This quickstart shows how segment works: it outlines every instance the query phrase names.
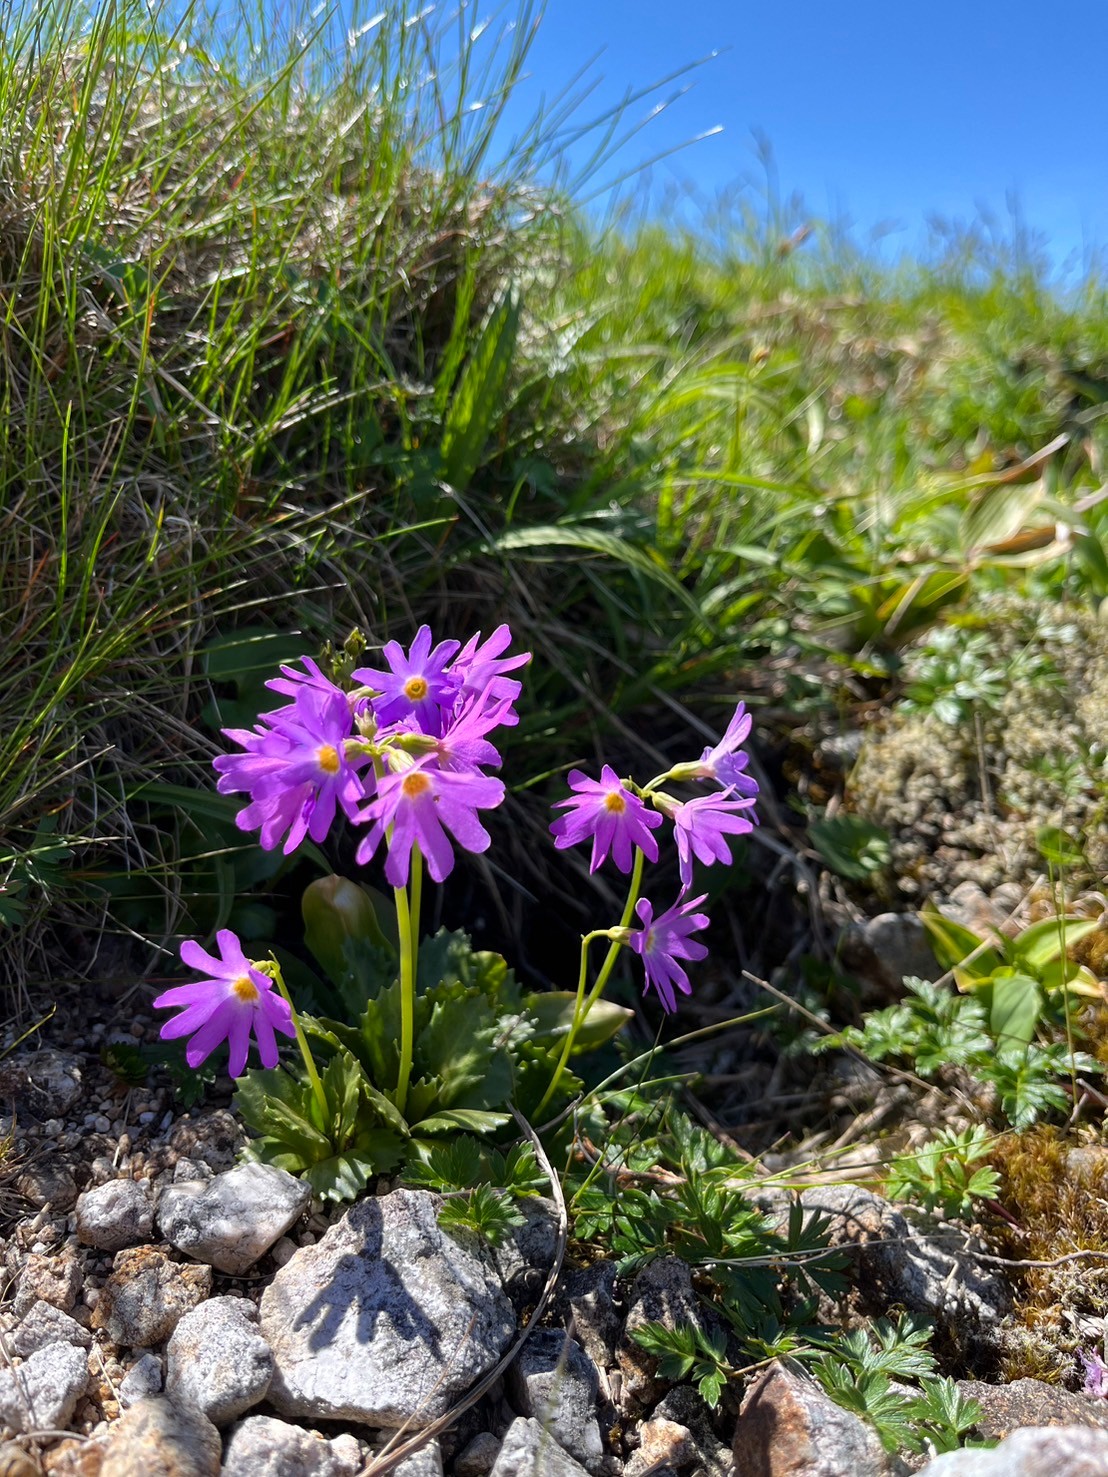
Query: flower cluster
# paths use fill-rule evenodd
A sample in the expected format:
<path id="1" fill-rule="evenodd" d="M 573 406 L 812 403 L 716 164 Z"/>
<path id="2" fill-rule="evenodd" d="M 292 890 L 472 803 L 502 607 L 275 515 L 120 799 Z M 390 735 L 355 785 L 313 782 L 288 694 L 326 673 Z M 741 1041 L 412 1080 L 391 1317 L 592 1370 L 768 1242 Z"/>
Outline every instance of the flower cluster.
<path id="1" fill-rule="evenodd" d="M 385 874 L 393 887 L 407 884 L 412 847 L 417 843 L 433 878 L 441 882 L 454 866 L 452 839 L 469 852 L 485 851 L 490 839 L 476 812 L 500 805 L 505 793 L 502 781 L 483 772 L 502 763 L 488 733 L 519 721 L 513 707 L 522 683 L 508 675 L 530 660 L 529 653 L 506 655 L 512 635 L 504 624 L 482 642 L 479 633 L 463 647 L 455 640 L 434 645 L 430 629 L 422 625 L 407 653 L 395 640 L 383 646 L 384 668 L 358 668 L 352 676 L 359 685 L 349 693 L 333 682 L 307 657 L 266 684 L 291 701 L 261 716 L 254 730 L 224 730 L 245 752 L 216 758 L 220 793 L 246 793 L 250 801 L 235 817 L 241 830 L 259 830 L 262 847 L 272 849 L 284 838 L 284 852 L 291 853 L 306 837 L 322 842 L 340 810 L 352 821 L 370 826 L 356 854 L 362 864 L 389 838 Z"/>
<path id="2" fill-rule="evenodd" d="M 677 764 L 642 789 L 619 778 L 609 765 L 603 765 L 600 782 L 575 769 L 567 777 L 572 795 L 554 806 L 566 811 L 549 826 L 557 848 L 564 849 L 592 838 L 590 872 L 595 872 L 610 855 L 619 871 L 630 874 L 643 857 L 654 862 L 660 856 L 656 831 L 666 817 L 672 822 L 681 888 L 676 904 L 655 917 L 653 906 L 645 897 L 636 903 L 642 930 L 614 929 L 611 936 L 630 945 L 643 959 L 647 988 L 653 985 L 667 1012 L 676 1009 L 675 989 L 690 994 L 688 976 L 678 961 L 701 959 L 708 951 L 689 935 L 708 926 L 708 916 L 694 911 L 707 895 L 684 901 L 693 879 L 694 861 L 731 863 L 729 837 L 749 833 L 758 822 L 754 807 L 759 785 L 746 771 L 750 758 L 741 747 L 751 731 L 752 719 L 740 702 L 720 742 L 705 748 L 699 760 Z M 669 780 L 710 782 L 718 787 L 711 792 L 680 801 L 657 787 Z"/>

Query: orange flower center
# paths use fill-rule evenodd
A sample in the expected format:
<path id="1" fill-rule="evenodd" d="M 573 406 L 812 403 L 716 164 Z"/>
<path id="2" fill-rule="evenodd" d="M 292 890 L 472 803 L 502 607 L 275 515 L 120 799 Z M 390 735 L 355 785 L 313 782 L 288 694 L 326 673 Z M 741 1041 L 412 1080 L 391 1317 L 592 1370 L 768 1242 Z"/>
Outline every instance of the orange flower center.
<path id="1" fill-rule="evenodd" d="M 421 771 L 413 770 L 408 773 L 402 781 L 401 787 L 406 798 L 413 800 L 431 788 L 431 781 L 428 775 Z"/>
<path id="2" fill-rule="evenodd" d="M 248 975 L 242 974 L 233 981 L 231 988 L 233 995 L 240 1001 L 247 1004 L 253 1003 L 259 999 L 261 993 Z"/>
<path id="3" fill-rule="evenodd" d="M 340 756 L 335 746 L 324 744 L 317 750 L 317 760 L 322 771 L 328 775 L 334 775 L 338 773 L 340 768 Z"/>
<path id="4" fill-rule="evenodd" d="M 622 789 L 607 793 L 604 803 L 605 808 L 609 813 L 621 814 L 626 811 L 626 801 Z"/>
<path id="5" fill-rule="evenodd" d="M 404 695 L 413 703 L 418 703 L 427 697 L 429 686 L 427 680 L 421 676 L 411 676 L 406 681 L 403 688 Z"/>

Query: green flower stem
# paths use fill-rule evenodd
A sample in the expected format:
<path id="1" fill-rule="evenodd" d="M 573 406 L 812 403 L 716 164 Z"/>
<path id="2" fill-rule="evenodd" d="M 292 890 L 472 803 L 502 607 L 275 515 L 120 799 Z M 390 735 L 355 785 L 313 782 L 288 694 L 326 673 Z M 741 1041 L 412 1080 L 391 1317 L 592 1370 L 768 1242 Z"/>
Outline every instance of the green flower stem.
<path id="1" fill-rule="evenodd" d="M 616 960 L 623 945 L 617 941 L 612 942 L 593 987 L 586 997 L 587 959 L 588 944 L 596 937 L 607 936 L 607 930 L 596 930 L 582 937 L 580 970 L 573 1017 L 553 1077 L 533 1116 L 537 1118 L 549 1103 L 564 1072 L 580 1029 L 609 979 Z M 628 928 L 641 889 L 644 855 L 641 849 L 636 847 L 634 864 L 627 898 L 619 927 Z"/>
<path id="2" fill-rule="evenodd" d="M 289 1005 L 296 1038 L 314 1095 L 321 1112 L 321 1129 L 326 1134 L 329 1130 L 331 1116 L 323 1086 L 297 1012 L 284 981 L 282 972 L 278 963 L 274 958 L 271 971 L 274 982 L 279 992 Z"/>
<path id="3" fill-rule="evenodd" d="M 398 887 L 393 889 L 396 906 L 400 949 L 401 1027 L 400 1061 L 398 1075 L 396 1105 L 402 1114 L 405 1110 L 413 1060 L 415 975 L 417 942 L 412 924 L 412 910 L 407 889 Z M 421 881 L 421 860 L 418 847 L 413 845 L 411 878 L 413 901 L 418 904 Z M 418 910 L 416 910 L 416 924 L 418 929 Z"/>
<path id="4" fill-rule="evenodd" d="M 412 972 L 413 984 L 418 975 L 418 957 L 420 941 L 421 902 L 423 874 L 422 854 L 418 844 L 414 844 L 411 853 L 410 898 L 410 908 L 412 935 Z"/>

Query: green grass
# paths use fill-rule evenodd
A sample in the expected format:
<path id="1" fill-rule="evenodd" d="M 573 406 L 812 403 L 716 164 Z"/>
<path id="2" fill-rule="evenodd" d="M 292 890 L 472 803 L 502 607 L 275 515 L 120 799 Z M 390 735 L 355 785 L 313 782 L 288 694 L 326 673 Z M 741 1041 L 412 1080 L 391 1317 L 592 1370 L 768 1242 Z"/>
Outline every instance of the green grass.
<path id="1" fill-rule="evenodd" d="M 747 690 L 782 714 L 835 706 L 852 683 L 890 691 L 904 642 L 977 593 L 1005 585 L 1092 602 L 1108 596 L 1103 505 L 1071 509 L 1101 484 L 1108 396 L 1108 317 L 1098 281 L 1063 299 L 1020 246 L 952 238 L 932 261 L 887 268 L 819 230 L 799 245 L 797 208 L 768 199 L 682 234 L 648 221 L 600 234 L 570 196 L 556 165 L 559 135 L 575 114 L 572 92 L 535 116 L 504 164 L 496 122 L 523 73 L 537 11 L 528 2 L 480 38 L 387 17 L 350 42 L 333 21 L 295 16 L 278 32 L 244 9 L 231 52 L 201 12 L 105 4 L 93 15 L 65 1 L 6 8 L 0 74 L 0 629 L 6 655 L 0 681 L 0 910 L 5 978 L 49 981 L 88 964 L 66 929 L 130 931 L 159 947 L 182 927 L 212 922 L 250 872 L 245 859 L 181 862 L 230 844 L 225 812 L 201 827 L 169 786 L 209 786 L 211 677 L 238 677 L 245 697 L 274 651 L 264 640 L 227 660 L 233 632 L 300 632 L 307 649 L 360 624 L 374 641 L 407 636 L 421 619 L 458 634 L 508 618 L 535 653 L 528 710 L 508 762 L 517 783 L 595 754 L 664 747 L 686 708 L 711 725 Z M 1018 555 L 1006 546 L 1023 528 L 1065 521 L 1069 543 Z M 515 847 L 520 877 L 542 878 L 529 833 Z M 1016 482 L 1004 474 L 1055 441 L 1056 451 Z M 539 814 L 538 792 L 517 799 L 517 817 Z M 611 118 L 594 135 L 603 157 Z"/>

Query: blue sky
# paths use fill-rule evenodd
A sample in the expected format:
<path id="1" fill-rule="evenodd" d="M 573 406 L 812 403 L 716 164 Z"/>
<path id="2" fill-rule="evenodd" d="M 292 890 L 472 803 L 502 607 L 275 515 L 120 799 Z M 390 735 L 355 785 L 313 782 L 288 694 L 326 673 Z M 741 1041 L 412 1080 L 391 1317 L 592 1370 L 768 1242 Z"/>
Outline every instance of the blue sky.
<path id="1" fill-rule="evenodd" d="M 883 223 L 896 227 L 885 248 L 919 249 L 930 214 L 972 220 L 983 206 L 1006 227 L 1013 198 L 1028 226 L 1045 234 L 1057 265 L 1108 243 L 1108 151 L 1105 147 L 1103 66 L 1108 52 L 1108 0 L 1073 0 L 1062 10 L 1024 0 L 940 0 L 916 7 L 865 0 L 760 2 L 731 0 L 548 0 L 525 83 L 513 105 L 521 118 L 542 94 L 553 95 L 596 53 L 597 88 L 584 113 L 594 112 L 691 61 L 712 57 L 658 98 L 689 88 L 623 150 L 610 175 L 717 127 L 723 128 L 649 171 L 656 199 L 680 185 L 709 198 L 742 178 L 760 174 L 754 136 L 761 133 L 772 147 L 781 193 L 801 192 L 815 217 L 850 220 L 861 240 Z M 652 103 L 633 106 L 628 118 L 646 118 Z"/>

